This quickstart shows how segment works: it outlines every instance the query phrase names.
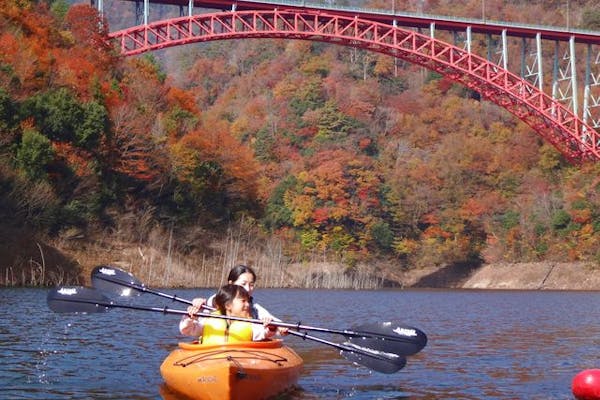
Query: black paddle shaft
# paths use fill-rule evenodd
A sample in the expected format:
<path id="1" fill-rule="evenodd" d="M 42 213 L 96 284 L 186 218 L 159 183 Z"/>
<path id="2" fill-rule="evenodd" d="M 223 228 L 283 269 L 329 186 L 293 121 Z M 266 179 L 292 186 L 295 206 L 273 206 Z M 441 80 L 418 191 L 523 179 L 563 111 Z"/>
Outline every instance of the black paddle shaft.
<path id="1" fill-rule="evenodd" d="M 92 285 L 99 290 L 116 293 L 122 296 L 128 296 L 132 293 L 123 289 L 123 287 L 144 293 L 148 293 L 182 303 L 192 305 L 192 301 L 173 295 L 157 291 L 147 287 L 132 274 L 111 266 L 97 266 L 92 270 L 91 277 Z"/>
<path id="2" fill-rule="evenodd" d="M 423 331 L 411 326 L 405 326 L 390 322 L 363 325 L 353 330 L 344 330 L 330 329 L 278 321 L 272 321 L 272 325 L 289 328 L 298 331 L 311 331 L 342 335 L 351 342 L 360 346 L 382 348 L 385 352 L 401 354 L 405 356 L 414 355 L 423 349 L 427 343 L 427 336 Z M 123 287 L 143 293 L 148 293 L 190 305 L 192 302 L 174 295 L 164 293 L 148 288 L 132 274 L 111 266 L 97 266 L 92 272 L 91 277 L 94 287 L 104 291 L 108 291 L 122 295 L 130 295 L 131 291 L 124 291 Z"/>
<path id="3" fill-rule="evenodd" d="M 73 287 L 62 287 L 49 291 L 47 298 L 48 306 L 52 311 L 62 313 L 72 313 L 76 312 L 89 313 L 105 312 L 112 308 L 119 308 L 157 312 L 168 314 L 188 315 L 186 311 L 170 309 L 166 307 L 162 308 L 128 305 L 115 303 L 111 301 L 99 291 L 93 288 L 75 286 Z M 290 331 L 291 334 L 322 343 L 339 349 L 342 356 L 352 362 L 362 365 L 375 371 L 388 374 L 396 372 L 404 367 L 406 363 L 406 359 L 403 355 L 385 353 L 376 347 L 372 348 L 359 347 L 351 343 L 340 344 L 332 342 L 300 332 Z M 214 314 L 198 313 L 199 317 L 207 317 L 240 320 L 255 323 L 263 323 L 259 320 L 247 319 Z"/>
<path id="4" fill-rule="evenodd" d="M 407 362 L 406 357 L 396 354 L 387 353 L 369 348 L 361 348 L 351 343 L 347 343 L 341 344 L 330 341 L 304 333 L 293 331 L 289 331 L 290 334 L 297 336 L 303 339 L 307 339 L 334 347 L 340 350 L 340 354 L 346 359 L 354 363 L 365 366 L 375 371 L 388 374 L 396 372 L 403 368 Z"/>

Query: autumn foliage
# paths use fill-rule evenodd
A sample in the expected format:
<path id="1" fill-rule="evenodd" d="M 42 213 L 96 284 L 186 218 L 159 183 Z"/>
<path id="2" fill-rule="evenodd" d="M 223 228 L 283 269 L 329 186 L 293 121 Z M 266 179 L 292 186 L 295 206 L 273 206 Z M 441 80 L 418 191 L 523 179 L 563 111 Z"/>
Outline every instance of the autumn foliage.
<path id="1" fill-rule="evenodd" d="M 150 210 L 156 224 L 199 225 L 218 232 L 237 219 L 252 217 L 262 233 L 281 237 L 289 259 L 303 259 L 318 254 L 349 263 L 385 257 L 406 268 L 458 262 L 552 260 L 600 260 L 600 165 L 572 166 L 525 125 L 495 105 L 481 101 L 474 93 L 437 74 L 385 57 L 350 48 L 289 40 L 255 40 L 201 44 L 127 59 L 119 58 L 108 39 L 109 23 L 88 5 L 72 5 L 64 15 L 53 12 L 47 3 L 10 0 L 0 2 L 0 182 L 3 219 L 9 216 L 52 233 L 73 227 L 108 226 L 119 224 L 119 215 Z M 451 2 L 427 2 L 431 13 L 449 14 Z M 461 9 L 465 16 L 475 16 L 480 2 L 467 2 Z M 505 19 L 517 18 L 516 5 L 497 9 Z"/>

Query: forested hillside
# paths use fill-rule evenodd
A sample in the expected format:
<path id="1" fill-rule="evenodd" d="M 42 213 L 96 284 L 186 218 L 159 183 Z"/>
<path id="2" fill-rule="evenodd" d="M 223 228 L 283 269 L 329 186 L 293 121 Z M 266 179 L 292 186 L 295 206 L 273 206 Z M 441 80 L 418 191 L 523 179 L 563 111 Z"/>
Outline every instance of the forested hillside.
<path id="1" fill-rule="evenodd" d="M 99 237 L 133 244 L 153 242 L 162 253 L 175 251 L 195 264 L 212 254 L 215 242 L 227 242 L 235 226 L 242 226 L 253 241 L 278 240 L 284 260 L 277 265 L 320 258 L 348 265 L 387 263 L 404 269 L 447 264 L 540 260 L 600 262 L 600 163 L 572 166 L 556 150 L 509 113 L 439 75 L 389 57 L 345 47 L 292 40 L 248 40 L 196 44 L 126 59 L 119 58 L 106 38 L 110 25 L 87 5 L 25 0 L 4 0 L 0 4 L 0 238 L 24 229 L 51 242 Z M 564 2 L 487 1 L 486 18 L 564 26 Z M 481 2 L 420 1 L 396 4 L 398 10 L 481 18 Z M 593 29 L 600 27 L 596 1 L 571 2 L 570 25 Z M 8 278 L 29 256 L 16 257 L 3 243 L 0 282 L 31 281 Z M 374 1 L 364 6 L 389 7 L 388 2 Z M 131 17 L 131 4 L 117 15 Z M 124 5 L 112 2 L 107 14 Z"/>

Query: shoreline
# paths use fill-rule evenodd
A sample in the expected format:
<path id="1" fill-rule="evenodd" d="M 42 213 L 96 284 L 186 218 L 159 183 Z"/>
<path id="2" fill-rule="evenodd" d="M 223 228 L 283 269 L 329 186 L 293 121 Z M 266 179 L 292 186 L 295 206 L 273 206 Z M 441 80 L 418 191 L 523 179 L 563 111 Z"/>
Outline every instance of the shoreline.
<path id="1" fill-rule="evenodd" d="M 426 269 L 419 273 L 409 271 L 404 278 L 405 283 L 404 287 L 419 288 L 498 290 L 570 290 L 593 291 L 600 290 L 600 266 L 590 262 L 530 262 L 526 263 L 503 263 L 485 264 L 476 268 L 459 268 Z"/>
<path id="2" fill-rule="evenodd" d="M 595 291 L 600 291 L 600 266 L 589 262 L 530 262 L 528 263 L 503 263 L 485 264 L 481 266 L 457 266 L 431 267 L 401 271 L 389 270 L 373 275 L 364 270 L 358 278 L 345 275 L 343 271 L 343 265 L 334 263 L 313 263 L 301 272 L 298 264 L 288 265 L 286 271 L 275 281 L 269 276 L 271 271 L 261 271 L 261 267 L 256 269 L 264 288 L 337 289 L 368 290 L 404 289 L 513 290 Z M 150 286 L 159 287 L 166 282 L 149 276 L 131 265 L 124 265 L 118 262 L 109 262 L 105 265 L 113 265 L 126 271 L 133 270 L 133 274 Z M 62 284 L 90 284 L 85 268 L 71 276 L 71 282 L 62 282 Z M 196 288 L 205 286 L 189 285 L 176 282 L 170 288 Z M 0 287 L 24 287 L 33 285 L 0 285 Z M 40 280 L 36 286 L 44 287 Z M 215 283 L 220 280 L 215 277 Z"/>
<path id="3" fill-rule="evenodd" d="M 467 264 L 452 265 L 403 270 L 396 269 L 389 264 L 375 272 L 362 265 L 355 273 L 362 274 L 366 281 L 379 283 L 378 287 L 354 286 L 355 289 L 388 289 L 392 288 L 435 289 L 515 290 L 536 290 L 595 291 L 600 290 L 600 265 L 590 262 L 534 262 L 512 263 L 505 262 L 479 265 Z M 283 287 L 306 287 L 312 285 L 301 285 L 304 276 L 312 276 L 315 281 L 323 282 L 336 279 L 338 285 L 344 277 L 344 265 L 334 263 L 318 262 L 302 265 L 287 265 Z M 335 285 L 317 285 L 313 288 L 334 288 Z M 262 271 L 257 271 L 263 276 Z"/>
<path id="4" fill-rule="evenodd" d="M 463 284 L 463 288 L 482 289 L 560 290 L 600 290 L 600 267 L 591 263 L 578 262 L 574 263 L 562 263 L 544 262 L 542 263 L 521 263 L 485 265 L 477 271 Z"/>
<path id="5" fill-rule="evenodd" d="M 364 289 L 415 288 L 448 289 L 565 290 L 600 291 L 600 263 L 591 261 L 563 262 L 542 261 L 538 262 L 473 264 L 457 264 L 407 269 L 401 268 L 392 260 L 379 260 L 368 263 L 361 263 L 350 269 L 342 263 L 324 261 L 294 262 L 290 263 L 278 258 L 274 261 L 262 250 L 236 244 L 240 251 L 230 255 L 222 242 L 215 244 L 216 256 L 206 258 L 204 254 L 182 255 L 165 254 L 160 248 L 114 240 L 39 240 L 32 233 L 22 229 L 0 229 L 0 238 L 4 243 L 0 247 L 0 287 L 30 286 L 81 285 L 90 284 L 89 273 L 96 265 L 113 265 L 134 274 L 150 286 L 191 287 L 218 286 L 223 280 L 229 268 L 239 262 L 252 266 L 260 277 L 260 285 L 264 287 L 333 289 L 333 288 Z"/>

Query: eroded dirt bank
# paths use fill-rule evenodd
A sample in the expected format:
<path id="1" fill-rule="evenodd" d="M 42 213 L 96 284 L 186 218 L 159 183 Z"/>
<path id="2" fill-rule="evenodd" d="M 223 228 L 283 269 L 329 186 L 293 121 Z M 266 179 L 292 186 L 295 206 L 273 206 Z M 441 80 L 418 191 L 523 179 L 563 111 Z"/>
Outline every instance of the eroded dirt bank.
<path id="1" fill-rule="evenodd" d="M 537 262 L 533 263 L 499 263 L 479 265 L 467 264 L 461 264 L 405 270 L 399 270 L 395 265 L 380 266 L 375 273 L 380 287 L 455 289 L 495 289 L 518 290 L 600 290 L 600 265 L 587 262 L 572 262 L 568 263 L 550 262 Z M 340 272 L 344 269 L 343 265 L 332 263 L 315 263 L 308 266 L 290 266 L 286 270 L 285 286 L 293 287 L 301 281 L 307 274 L 307 267 L 311 276 L 335 276 L 339 280 Z M 361 270 L 366 275 L 373 274 L 373 270 L 368 271 L 368 267 L 362 266 Z M 298 269 L 304 272 L 294 274 Z"/>
<path id="2" fill-rule="evenodd" d="M 600 266 L 592 263 L 579 262 L 567 263 L 544 262 L 536 263 L 507 263 L 487 264 L 479 267 L 459 266 L 425 269 L 406 272 L 401 278 L 405 287 L 453 288 L 474 289 L 503 289 L 526 290 L 600 290 Z"/>
<path id="3" fill-rule="evenodd" d="M 586 263 L 546 263 L 539 263 L 494 264 L 484 266 L 472 274 L 463 284 L 462 288 L 487 289 L 538 289 L 561 290 L 600 290 L 600 266 Z"/>

